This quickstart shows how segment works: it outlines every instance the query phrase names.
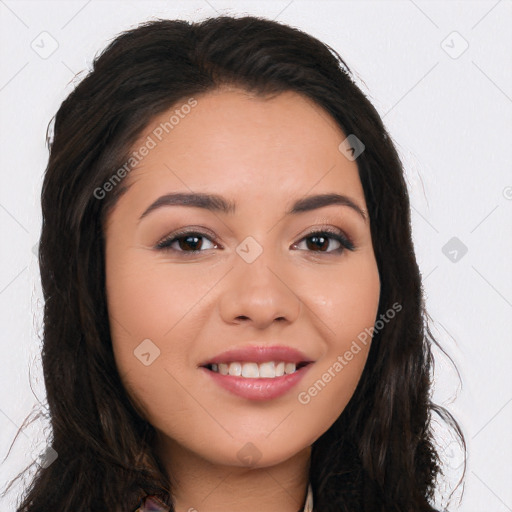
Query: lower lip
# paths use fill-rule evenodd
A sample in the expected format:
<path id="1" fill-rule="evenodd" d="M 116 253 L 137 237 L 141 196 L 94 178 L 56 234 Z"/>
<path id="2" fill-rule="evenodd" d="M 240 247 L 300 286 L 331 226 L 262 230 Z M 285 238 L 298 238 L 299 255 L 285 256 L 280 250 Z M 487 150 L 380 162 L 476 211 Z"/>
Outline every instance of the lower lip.
<path id="1" fill-rule="evenodd" d="M 301 380 L 312 364 L 311 363 L 302 367 L 291 374 L 286 374 L 282 376 L 273 378 L 246 378 L 237 376 L 225 375 L 204 368 L 200 368 L 209 374 L 213 381 L 228 391 L 240 397 L 252 400 L 268 400 L 280 397 L 292 389 Z"/>

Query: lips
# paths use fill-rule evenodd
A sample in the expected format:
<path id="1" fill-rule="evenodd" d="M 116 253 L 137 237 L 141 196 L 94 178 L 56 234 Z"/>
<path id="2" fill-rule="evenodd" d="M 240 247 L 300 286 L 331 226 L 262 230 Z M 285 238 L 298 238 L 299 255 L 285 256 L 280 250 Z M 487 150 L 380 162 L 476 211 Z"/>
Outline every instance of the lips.
<path id="1" fill-rule="evenodd" d="M 309 363 L 313 362 L 313 360 L 298 350 L 287 346 L 246 346 L 225 351 L 201 363 L 199 366 L 206 367 L 216 364 L 238 362 L 246 362 L 263 363 L 271 361 L 281 361 L 287 363 L 294 363 L 298 366 L 303 366 Z"/>
<path id="2" fill-rule="evenodd" d="M 205 376 L 225 391 L 244 399 L 254 401 L 260 401 L 276 399 L 286 394 L 296 387 L 301 380 L 307 373 L 314 364 L 307 364 L 291 374 L 273 378 L 247 378 L 239 376 L 224 375 L 209 370 L 205 368 L 199 368 L 200 371 L 204 372 Z"/>
<path id="3" fill-rule="evenodd" d="M 230 393 L 249 400 L 271 400 L 284 395 L 297 385 L 311 367 L 314 361 L 303 353 L 290 347 L 282 346 L 248 346 L 229 350 L 201 363 L 199 369 L 216 384 Z M 255 371 L 252 367 L 272 362 L 271 367 L 276 362 L 290 368 L 290 373 L 280 374 L 273 377 L 266 374 L 266 378 L 252 378 L 254 374 L 244 376 L 245 369 Z M 230 373 L 234 366 L 238 368 L 235 376 Z M 225 373 L 229 364 L 230 375 Z M 224 367 L 224 372 L 220 373 L 221 367 Z M 241 371 L 239 367 L 244 367 Z"/>

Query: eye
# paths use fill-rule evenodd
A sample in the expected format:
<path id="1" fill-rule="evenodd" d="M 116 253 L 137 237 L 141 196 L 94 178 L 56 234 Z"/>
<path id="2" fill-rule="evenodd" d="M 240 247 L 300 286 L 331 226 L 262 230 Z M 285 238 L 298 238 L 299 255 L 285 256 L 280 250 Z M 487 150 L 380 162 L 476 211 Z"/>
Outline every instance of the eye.
<path id="1" fill-rule="evenodd" d="M 219 248 L 220 246 L 212 241 L 213 235 L 199 231 L 189 230 L 171 234 L 156 244 L 156 249 L 160 250 L 175 251 L 179 253 L 184 253 L 195 254 L 210 249 Z M 355 250 L 355 246 L 347 236 L 340 230 L 335 231 L 329 228 L 312 232 L 297 243 L 292 245 L 293 248 L 300 248 L 301 244 L 305 243 L 307 251 L 321 253 L 331 253 L 340 254 L 347 249 L 351 251 Z M 335 243 L 334 249 L 327 250 Z M 207 242 L 205 247 L 205 239 Z"/>
<path id="2" fill-rule="evenodd" d="M 208 234 L 197 231 L 183 231 L 185 232 L 174 233 L 160 241 L 156 246 L 157 249 L 166 250 L 171 250 L 179 252 L 192 253 L 196 253 L 204 251 L 206 249 L 216 248 L 219 246 L 212 242 Z M 212 247 L 204 246 L 203 240 L 208 240 Z M 173 247 L 176 243 L 178 249 Z"/>
<path id="3" fill-rule="evenodd" d="M 312 252 L 334 253 L 339 254 L 343 252 L 347 249 L 351 251 L 355 249 L 354 245 L 344 233 L 340 231 L 334 231 L 330 229 L 322 229 L 324 230 L 315 231 L 303 238 L 298 244 L 294 244 L 293 247 L 299 247 L 300 244 L 304 242 L 308 250 Z M 338 246 L 331 250 L 326 250 L 332 243 L 333 240 Z"/>

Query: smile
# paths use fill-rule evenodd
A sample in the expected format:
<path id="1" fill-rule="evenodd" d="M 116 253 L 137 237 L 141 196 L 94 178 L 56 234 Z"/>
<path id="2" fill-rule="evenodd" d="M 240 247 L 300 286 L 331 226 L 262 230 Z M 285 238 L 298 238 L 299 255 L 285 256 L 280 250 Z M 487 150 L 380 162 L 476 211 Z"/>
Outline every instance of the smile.
<path id="1" fill-rule="evenodd" d="M 210 371 L 224 375 L 228 375 L 252 379 L 263 378 L 271 379 L 295 373 L 299 369 L 309 363 L 296 363 L 280 361 L 281 362 L 270 361 L 262 363 L 248 362 L 236 362 L 215 364 L 215 363 L 206 366 Z"/>
<path id="2" fill-rule="evenodd" d="M 275 399 L 286 394 L 295 387 L 313 365 L 309 362 L 299 363 L 269 362 L 257 364 L 253 362 L 238 362 L 211 364 L 197 368 L 206 374 L 207 378 L 212 379 L 213 383 L 233 395 L 253 401 L 261 401 Z"/>

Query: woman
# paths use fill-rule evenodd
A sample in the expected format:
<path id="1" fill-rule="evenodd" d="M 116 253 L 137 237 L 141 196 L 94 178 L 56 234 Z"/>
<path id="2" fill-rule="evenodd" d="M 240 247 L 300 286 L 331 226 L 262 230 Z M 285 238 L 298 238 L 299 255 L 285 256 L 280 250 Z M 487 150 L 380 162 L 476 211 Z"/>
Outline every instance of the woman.
<path id="1" fill-rule="evenodd" d="M 248 511 L 434 511 L 433 496 L 442 465 L 434 446 L 430 422 L 434 412 L 450 423 L 465 444 L 460 429 L 449 413 L 431 402 L 432 339 L 422 298 L 421 280 L 412 245 L 408 196 L 401 163 L 378 114 L 352 80 L 349 69 L 335 51 L 299 30 L 256 17 L 233 18 L 224 16 L 197 23 L 164 20 L 149 22 L 118 36 L 95 61 L 93 70 L 64 101 L 56 116 L 53 140 L 42 192 L 43 225 L 38 254 L 45 302 L 43 364 L 52 430 L 51 446 L 59 456 L 41 467 L 18 511 L 164 510 L 189 511 L 243 510 Z"/>

